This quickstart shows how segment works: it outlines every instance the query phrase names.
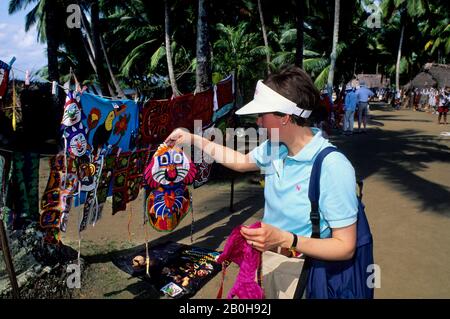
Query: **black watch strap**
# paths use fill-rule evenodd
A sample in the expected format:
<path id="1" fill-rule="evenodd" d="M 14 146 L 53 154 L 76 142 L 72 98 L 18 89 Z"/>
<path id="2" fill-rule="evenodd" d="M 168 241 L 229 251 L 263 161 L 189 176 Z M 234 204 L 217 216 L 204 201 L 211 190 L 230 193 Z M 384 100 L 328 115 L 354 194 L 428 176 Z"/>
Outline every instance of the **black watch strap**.
<path id="1" fill-rule="evenodd" d="M 291 232 L 291 234 L 292 234 L 294 238 L 291 246 L 290 249 L 296 249 L 298 241 L 298 237 L 295 233 Z"/>

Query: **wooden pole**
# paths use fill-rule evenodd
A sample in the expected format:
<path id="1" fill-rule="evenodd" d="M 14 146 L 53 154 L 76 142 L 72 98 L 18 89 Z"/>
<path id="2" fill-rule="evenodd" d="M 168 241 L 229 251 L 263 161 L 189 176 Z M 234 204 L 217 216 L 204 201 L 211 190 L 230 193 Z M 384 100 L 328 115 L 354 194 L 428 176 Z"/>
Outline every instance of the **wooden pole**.
<path id="1" fill-rule="evenodd" d="M 230 198 L 230 208 L 229 208 L 231 213 L 235 212 L 234 211 L 233 203 L 234 201 L 234 182 L 235 180 L 234 175 L 231 179 L 231 189 L 230 193 L 231 191 Z"/>
<path id="2" fill-rule="evenodd" d="M 4 225 L 2 220 L 0 218 L 0 240 L 1 246 L 3 253 L 4 258 L 7 272 L 8 272 L 9 277 L 12 289 L 12 294 L 14 299 L 20 299 L 19 289 L 15 272 L 14 267 L 11 256 L 7 239 L 6 232 Z"/>

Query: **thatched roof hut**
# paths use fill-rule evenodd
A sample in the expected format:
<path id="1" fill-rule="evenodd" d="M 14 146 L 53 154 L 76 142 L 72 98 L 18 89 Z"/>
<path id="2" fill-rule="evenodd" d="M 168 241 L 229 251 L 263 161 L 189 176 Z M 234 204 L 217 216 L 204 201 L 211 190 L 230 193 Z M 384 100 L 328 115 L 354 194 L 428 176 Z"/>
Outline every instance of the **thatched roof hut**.
<path id="1" fill-rule="evenodd" d="M 411 82 L 412 87 L 414 88 L 418 88 L 422 89 L 423 88 L 427 88 L 436 87 L 437 82 L 430 73 L 426 72 L 419 72 L 421 73 L 417 74 Z"/>
<path id="2" fill-rule="evenodd" d="M 432 75 L 432 76 L 437 82 L 438 87 L 441 88 L 450 87 L 450 65 L 448 64 L 444 64 L 429 63 L 425 64 L 424 69 L 425 70 Z"/>
<path id="3" fill-rule="evenodd" d="M 382 74 L 359 74 L 355 77 L 357 77 L 358 82 L 365 82 L 365 85 L 369 88 L 376 88 L 389 87 L 391 81 L 387 78 L 382 76 Z"/>
<path id="4" fill-rule="evenodd" d="M 450 65 L 432 63 L 428 63 L 423 66 L 423 71 L 416 75 L 411 82 L 411 86 L 414 88 L 428 88 L 432 87 L 443 88 L 450 87 Z"/>

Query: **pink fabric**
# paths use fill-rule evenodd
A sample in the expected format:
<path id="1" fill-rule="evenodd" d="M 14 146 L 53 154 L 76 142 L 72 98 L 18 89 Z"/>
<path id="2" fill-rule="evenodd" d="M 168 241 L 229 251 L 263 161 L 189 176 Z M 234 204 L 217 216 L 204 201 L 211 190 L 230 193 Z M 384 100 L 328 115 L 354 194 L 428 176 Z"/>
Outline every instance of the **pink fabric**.
<path id="1" fill-rule="evenodd" d="M 236 296 L 240 299 L 264 299 L 264 291 L 255 280 L 257 272 L 261 259 L 261 253 L 248 244 L 240 232 L 242 226 L 238 226 L 234 228 L 225 245 L 223 253 L 219 256 L 218 260 L 219 264 L 225 261 L 234 262 L 240 267 L 240 269 L 233 286 L 229 292 L 226 298 L 231 299 Z M 251 228 L 260 228 L 262 223 L 258 222 L 248 227 Z"/>

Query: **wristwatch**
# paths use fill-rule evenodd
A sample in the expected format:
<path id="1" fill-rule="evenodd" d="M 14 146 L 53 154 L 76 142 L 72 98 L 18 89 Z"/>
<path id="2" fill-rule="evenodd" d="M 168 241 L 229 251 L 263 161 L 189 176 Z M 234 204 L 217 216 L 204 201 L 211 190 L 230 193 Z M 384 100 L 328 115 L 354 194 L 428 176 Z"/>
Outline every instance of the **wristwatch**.
<path id="1" fill-rule="evenodd" d="M 291 247 L 288 249 L 291 251 L 292 255 L 295 255 L 296 251 L 296 249 L 298 241 L 298 237 L 295 233 L 291 232 L 291 233 L 293 236 L 294 237 L 293 240 Z"/>

